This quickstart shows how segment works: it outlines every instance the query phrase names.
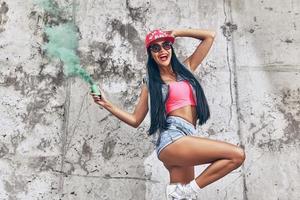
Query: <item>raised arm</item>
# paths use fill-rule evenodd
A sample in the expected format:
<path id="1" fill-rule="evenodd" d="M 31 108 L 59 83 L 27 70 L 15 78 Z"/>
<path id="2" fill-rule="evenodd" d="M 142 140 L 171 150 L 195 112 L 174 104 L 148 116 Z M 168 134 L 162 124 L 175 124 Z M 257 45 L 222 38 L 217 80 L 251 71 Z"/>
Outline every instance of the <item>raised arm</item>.
<path id="1" fill-rule="evenodd" d="M 135 107 L 134 113 L 130 113 L 119 108 L 105 98 L 103 91 L 101 91 L 102 97 L 101 99 L 97 96 L 92 93 L 91 95 L 93 96 L 95 103 L 99 104 L 118 118 L 129 125 L 136 128 L 141 124 L 145 117 L 148 111 L 148 91 L 147 86 L 143 83 L 141 86 L 141 92 L 139 98 L 139 100 Z"/>
<path id="2" fill-rule="evenodd" d="M 184 59 L 184 64 L 188 66 L 189 67 L 191 71 L 195 71 L 199 65 L 201 63 L 208 53 L 213 43 L 216 34 L 215 31 L 206 30 L 202 29 L 178 29 L 171 31 L 171 33 L 174 37 L 190 37 L 201 40 L 200 44 L 199 44 L 194 52 L 185 61 Z"/>

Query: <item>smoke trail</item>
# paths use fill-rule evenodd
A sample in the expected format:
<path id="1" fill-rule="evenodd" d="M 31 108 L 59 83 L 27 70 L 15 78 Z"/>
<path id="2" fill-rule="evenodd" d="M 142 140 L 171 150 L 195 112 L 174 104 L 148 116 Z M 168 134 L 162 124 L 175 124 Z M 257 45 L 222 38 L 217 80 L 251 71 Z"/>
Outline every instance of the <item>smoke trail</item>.
<path id="1" fill-rule="evenodd" d="M 58 58 L 63 62 L 64 66 L 64 73 L 68 76 L 78 76 L 88 83 L 90 84 L 92 91 L 100 95 L 100 93 L 91 77 L 80 65 L 80 60 L 76 53 L 78 46 L 78 41 L 79 39 L 78 32 L 75 25 L 73 21 L 69 21 L 68 23 L 64 23 L 54 26 L 47 26 L 45 29 L 45 34 L 47 35 L 48 43 L 44 45 L 43 49 L 45 50 L 48 57 L 53 58 Z M 36 4 L 43 8 L 47 12 L 51 14 L 55 17 L 59 18 L 59 14 L 65 10 L 60 9 L 57 3 L 51 0 L 35 0 Z"/>
<path id="2" fill-rule="evenodd" d="M 76 28 L 74 24 L 70 23 L 66 23 L 51 27 L 46 27 L 45 32 L 49 41 L 44 47 L 49 57 L 59 58 L 64 64 L 64 71 L 66 75 L 70 76 L 70 75 L 74 76 L 78 75 L 84 80 L 91 85 L 95 83 L 90 76 L 80 65 L 80 58 L 76 55 L 76 51 L 78 47 L 78 33 L 76 32 Z"/>

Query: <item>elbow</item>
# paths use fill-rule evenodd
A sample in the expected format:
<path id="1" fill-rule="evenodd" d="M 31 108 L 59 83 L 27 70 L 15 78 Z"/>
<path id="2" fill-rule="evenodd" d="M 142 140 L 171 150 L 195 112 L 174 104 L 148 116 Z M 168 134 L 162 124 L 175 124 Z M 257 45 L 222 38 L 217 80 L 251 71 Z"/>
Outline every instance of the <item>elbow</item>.
<path id="1" fill-rule="evenodd" d="M 211 37 L 214 39 L 216 36 L 216 32 L 214 31 L 211 32 Z"/>
<path id="2" fill-rule="evenodd" d="M 136 123 L 132 125 L 134 128 L 138 128 L 139 126 L 140 125 Z"/>
<path id="3" fill-rule="evenodd" d="M 141 123 L 136 121 L 136 122 L 131 125 L 135 128 L 138 128 L 139 127 Z"/>
<path id="4" fill-rule="evenodd" d="M 214 40 L 216 36 L 216 32 L 214 31 L 209 31 L 205 37 L 204 36 L 203 40 L 207 40 L 212 41 Z"/>

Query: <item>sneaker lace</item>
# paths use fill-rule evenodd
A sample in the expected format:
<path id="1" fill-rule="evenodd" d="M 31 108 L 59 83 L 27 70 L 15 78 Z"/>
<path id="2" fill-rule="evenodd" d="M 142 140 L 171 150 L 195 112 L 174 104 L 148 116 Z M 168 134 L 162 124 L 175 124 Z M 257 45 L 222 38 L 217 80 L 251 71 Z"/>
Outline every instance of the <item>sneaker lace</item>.
<path id="1" fill-rule="evenodd" d="M 186 184 L 185 186 L 184 184 L 183 189 L 186 197 L 190 199 L 188 200 L 197 200 L 197 197 L 199 197 L 195 191 L 190 187 L 189 188 Z"/>

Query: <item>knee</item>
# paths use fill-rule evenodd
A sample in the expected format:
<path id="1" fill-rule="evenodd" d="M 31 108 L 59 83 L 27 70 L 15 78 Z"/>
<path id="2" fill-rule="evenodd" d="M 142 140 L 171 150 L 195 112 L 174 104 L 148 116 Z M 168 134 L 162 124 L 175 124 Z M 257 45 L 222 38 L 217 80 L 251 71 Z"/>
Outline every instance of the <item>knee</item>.
<path id="1" fill-rule="evenodd" d="M 235 154 L 232 160 L 238 168 L 244 161 L 246 157 L 245 152 L 242 148 L 238 147 L 237 149 L 236 147 Z"/>

